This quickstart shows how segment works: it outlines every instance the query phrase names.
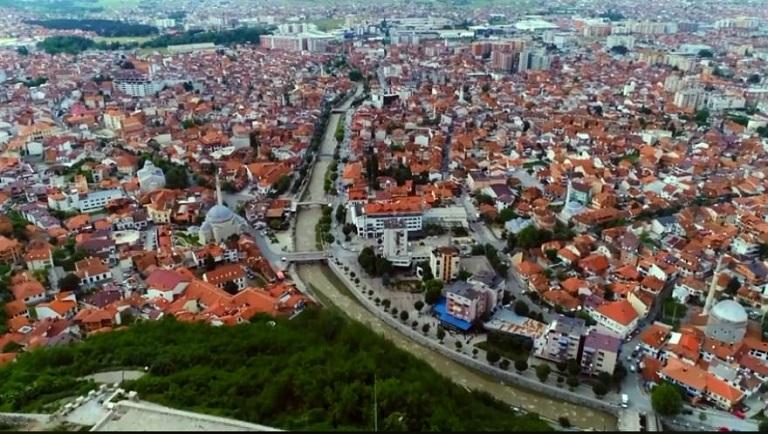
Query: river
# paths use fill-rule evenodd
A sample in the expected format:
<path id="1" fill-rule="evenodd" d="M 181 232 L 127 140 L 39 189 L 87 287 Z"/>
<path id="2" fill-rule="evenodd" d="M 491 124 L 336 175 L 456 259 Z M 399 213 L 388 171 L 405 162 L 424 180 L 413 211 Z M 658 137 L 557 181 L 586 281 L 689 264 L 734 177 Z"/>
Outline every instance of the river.
<path id="1" fill-rule="evenodd" d="M 573 425 L 583 428 L 593 428 L 597 430 L 616 429 L 616 418 L 611 415 L 557 400 L 519 388 L 503 385 L 499 381 L 476 372 L 444 356 L 415 343 L 388 326 L 369 312 L 364 307 L 337 288 L 342 283 L 333 277 L 333 273 L 327 265 L 299 265 L 296 272 L 305 283 L 321 294 L 322 298 L 331 302 L 350 317 L 365 324 L 373 330 L 395 343 L 396 345 L 428 363 L 436 370 L 460 385 L 473 389 L 485 391 L 500 400 L 507 403 L 555 420 L 565 415 Z M 324 188 L 324 175 L 337 145 L 335 137 L 335 129 L 342 115 L 331 114 L 321 146 L 320 155 L 308 186 L 306 201 L 318 201 L 326 199 Z M 306 207 L 299 210 L 297 214 L 295 245 L 297 251 L 315 251 L 315 226 L 322 213 L 320 208 Z M 344 108 L 348 107 L 351 101 L 347 101 Z"/>

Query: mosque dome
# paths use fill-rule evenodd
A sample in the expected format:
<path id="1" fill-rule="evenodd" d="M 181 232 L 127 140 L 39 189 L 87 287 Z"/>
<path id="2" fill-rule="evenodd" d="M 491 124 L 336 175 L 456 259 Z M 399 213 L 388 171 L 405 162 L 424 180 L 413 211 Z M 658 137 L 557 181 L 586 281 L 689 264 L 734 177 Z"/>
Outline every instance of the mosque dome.
<path id="1" fill-rule="evenodd" d="M 214 224 L 226 222 L 232 220 L 235 214 L 227 207 L 223 205 L 216 205 L 210 209 L 206 215 L 206 222 Z"/>
<path id="2" fill-rule="evenodd" d="M 743 306 L 732 300 L 723 300 L 718 303 L 712 308 L 711 315 L 722 321 L 726 321 L 732 323 L 746 323 L 748 318 L 747 314 Z"/>

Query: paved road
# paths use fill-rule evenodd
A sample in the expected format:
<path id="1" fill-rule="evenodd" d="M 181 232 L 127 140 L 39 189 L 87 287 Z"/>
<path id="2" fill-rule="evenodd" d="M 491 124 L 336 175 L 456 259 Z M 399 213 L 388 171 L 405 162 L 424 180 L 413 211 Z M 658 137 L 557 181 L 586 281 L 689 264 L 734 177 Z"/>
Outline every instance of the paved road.
<path id="1" fill-rule="evenodd" d="M 323 295 L 352 318 L 365 324 L 397 345 L 428 363 L 436 370 L 459 384 L 473 389 L 486 391 L 497 398 L 512 405 L 552 417 L 566 416 L 577 426 L 601 429 L 615 427 L 616 421 L 612 416 L 586 408 L 562 402 L 521 389 L 503 385 L 496 380 L 481 375 L 446 357 L 413 342 L 402 335 L 371 314 L 362 306 L 339 289 L 340 282 L 331 277 L 333 272 L 325 265 L 299 265 L 296 271 L 302 280 Z M 306 208 L 299 211 L 296 223 L 296 251 L 315 250 L 314 226 L 322 214 L 320 208 Z M 326 197 L 323 188 L 323 179 L 326 166 L 317 167 L 314 171 L 308 189 L 308 200 L 321 200 Z M 334 136 L 336 125 L 340 118 L 339 114 L 333 114 L 330 118 L 321 148 L 321 153 L 332 154 L 337 143 Z M 343 250 L 334 247 L 335 252 Z M 323 164 L 322 158 L 317 164 Z"/>

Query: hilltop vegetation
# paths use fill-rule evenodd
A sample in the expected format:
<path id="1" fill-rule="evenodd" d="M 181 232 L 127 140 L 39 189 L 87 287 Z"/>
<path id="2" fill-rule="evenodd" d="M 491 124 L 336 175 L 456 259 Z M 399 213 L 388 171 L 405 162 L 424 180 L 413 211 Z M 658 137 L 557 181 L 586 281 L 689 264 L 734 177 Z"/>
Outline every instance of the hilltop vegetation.
<path id="1" fill-rule="evenodd" d="M 138 391 L 142 398 L 166 405 L 270 425 L 286 429 L 347 430 L 369 430 L 373 429 L 374 375 L 376 379 L 379 429 L 392 430 L 494 430 L 513 431 L 548 430 L 549 426 L 534 415 L 519 415 L 486 394 L 468 392 L 440 375 L 424 363 L 360 324 L 327 311 L 310 309 L 292 321 L 278 320 L 272 327 L 268 316 L 255 318 L 252 323 L 228 328 L 178 322 L 172 318 L 137 324 L 126 330 L 95 335 L 78 344 L 41 349 L 20 355 L 17 361 L 0 369 L 0 411 L 38 411 L 46 409 L 46 405 L 74 391 L 83 392 L 89 384 L 76 378 L 94 372 L 119 367 L 149 367 L 149 375 L 126 384 L 127 388 Z"/>
<path id="2" fill-rule="evenodd" d="M 219 45 L 250 44 L 258 44 L 260 40 L 260 35 L 269 33 L 269 29 L 244 27 L 232 30 L 214 32 L 190 31 L 175 35 L 162 35 L 140 44 L 136 42 L 97 42 L 89 38 L 78 36 L 51 36 L 38 43 L 38 47 L 50 54 L 64 53 L 69 54 L 77 54 L 89 49 L 106 50 L 112 50 L 142 48 L 162 48 L 168 46 L 201 43 L 213 43 Z"/>
<path id="3" fill-rule="evenodd" d="M 25 21 L 29 24 L 38 25 L 49 29 L 64 30 L 82 30 L 95 32 L 98 36 L 113 37 L 140 36 L 146 36 L 158 33 L 158 28 L 149 25 L 102 19 L 50 19 L 48 20 L 35 20 Z"/>

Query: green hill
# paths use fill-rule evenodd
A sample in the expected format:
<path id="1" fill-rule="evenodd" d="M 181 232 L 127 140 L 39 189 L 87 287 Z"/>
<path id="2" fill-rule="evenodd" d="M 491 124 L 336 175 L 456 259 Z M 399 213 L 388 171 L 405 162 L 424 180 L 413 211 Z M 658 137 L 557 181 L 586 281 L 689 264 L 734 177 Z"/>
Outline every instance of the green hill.
<path id="1" fill-rule="evenodd" d="M 16 361 L 0 369 L 0 411 L 50 411 L 51 403 L 71 394 L 88 389 L 88 383 L 76 379 L 89 373 L 123 367 L 149 367 L 149 375 L 126 384 L 129 389 L 138 391 L 143 399 L 178 408 L 218 415 L 289 429 L 337 430 L 342 429 L 371 430 L 374 425 L 374 375 L 376 378 L 378 422 L 379 429 L 460 431 L 467 430 L 541 431 L 551 428 L 537 416 L 517 414 L 486 394 L 468 392 L 440 375 L 427 365 L 363 326 L 332 312 L 310 309 L 291 321 L 262 318 L 234 327 L 216 327 L 178 322 L 172 318 L 136 324 L 125 330 L 95 335 L 78 344 L 42 349 L 21 355 Z"/>

